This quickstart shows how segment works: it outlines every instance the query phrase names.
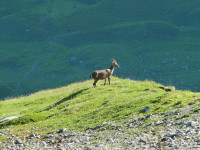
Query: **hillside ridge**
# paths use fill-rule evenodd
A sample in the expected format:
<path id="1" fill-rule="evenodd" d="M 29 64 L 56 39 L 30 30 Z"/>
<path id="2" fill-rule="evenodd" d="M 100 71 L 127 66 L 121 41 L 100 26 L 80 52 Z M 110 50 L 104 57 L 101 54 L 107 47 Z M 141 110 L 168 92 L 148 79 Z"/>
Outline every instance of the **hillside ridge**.
<path id="1" fill-rule="evenodd" d="M 152 80 L 167 85 L 172 84 L 178 89 L 182 89 L 196 91 L 200 90 L 199 81 L 199 49 L 200 45 L 199 40 L 199 31 L 200 2 L 196 1 L 191 2 L 186 0 L 168 0 L 167 2 L 158 0 L 148 1 L 140 0 L 108 1 L 104 0 L 98 1 L 94 0 L 90 3 L 88 0 L 48 1 L 38 1 L 32 0 L 19 2 L 15 0 L 11 2 L 7 1 L 1 5 L 0 32 L 0 46 L 1 52 L 0 67 L 1 71 L 0 78 L 0 99 L 4 99 L 21 95 L 26 95 L 44 89 L 57 87 L 88 79 L 88 72 L 106 67 L 110 65 L 110 59 L 115 58 L 119 63 L 123 67 L 116 72 L 116 75 L 122 78 L 130 78 L 138 80 Z"/>
<path id="2" fill-rule="evenodd" d="M 111 85 L 103 86 L 103 81 L 98 82 L 97 88 L 93 88 L 92 84 L 92 80 L 82 82 L 74 83 L 65 87 L 41 91 L 24 97 L 16 98 L 0 102 L 0 120 L 10 116 L 21 116 L 12 120 L 0 123 L 0 138 L 3 143 L 10 143 L 5 139 L 13 135 L 14 143 L 22 138 L 26 141 L 22 142 L 22 143 L 34 140 L 38 136 L 34 134 L 37 132 L 41 141 L 51 140 L 49 135 L 54 135 L 55 138 L 65 133 L 70 134 L 67 136 L 76 138 L 81 134 L 91 132 L 105 132 L 108 137 L 109 135 L 107 131 L 112 133 L 116 130 L 120 132 L 122 129 L 127 134 L 124 128 L 123 124 L 129 124 L 130 120 L 137 120 L 134 128 L 143 132 L 139 122 L 141 122 L 142 127 L 147 126 L 155 122 L 159 122 L 160 118 L 162 120 L 167 117 L 172 121 L 173 115 L 177 115 L 177 118 L 182 119 L 186 118 L 190 120 L 198 116 L 199 108 L 200 93 L 195 93 L 188 91 L 183 91 L 175 90 L 174 87 L 166 87 L 152 81 L 135 81 L 128 79 L 122 79 L 115 77 L 111 77 Z M 59 145 L 51 142 L 46 145 Z M 19 146 L 19 144 L 14 144 L 14 147 Z M 33 139 L 29 137 L 33 135 Z M 133 133 L 137 134 L 135 130 Z M 75 144 L 74 147 L 79 146 Z M 112 146 L 109 143 L 108 146 Z"/>

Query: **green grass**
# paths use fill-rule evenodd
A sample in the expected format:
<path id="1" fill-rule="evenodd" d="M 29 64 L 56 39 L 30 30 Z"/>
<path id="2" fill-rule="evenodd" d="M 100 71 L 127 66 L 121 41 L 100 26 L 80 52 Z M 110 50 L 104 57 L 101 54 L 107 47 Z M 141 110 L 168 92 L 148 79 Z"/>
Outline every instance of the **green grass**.
<path id="1" fill-rule="evenodd" d="M 199 25 L 200 21 L 199 14 L 200 2 L 184 0 L 168 0 L 167 2 L 158 0 L 147 1 L 141 0 L 108 1 L 104 0 L 98 1 L 81 0 L 51 1 L 12 1 L 8 0 L 1 5 L 0 10 L 0 21 L 1 25 L 0 30 L 0 47 L 1 51 L 0 66 L 1 71 L 0 78 L 0 100 L 9 97 L 29 94 L 43 89 L 54 88 L 67 85 L 74 82 L 86 80 L 93 70 L 106 68 L 110 67 L 111 59 L 115 58 L 122 67 L 114 73 L 121 78 L 129 78 L 137 80 L 152 80 L 167 85 L 173 84 L 180 89 L 186 89 L 198 92 L 200 88 L 199 84 L 199 48 L 200 44 L 199 39 Z M 71 65 L 70 60 L 74 56 L 77 60 L 76 65 Z M 80 61 L 83 62 L 80 66 Z"/>
<path id="2" fill-rule="evenodd" d="M 21 97 L 3 101 L 0 102 L 0 119 L 10 116 L 21 115 L 19 118 L 6 122 L 0 124 L 0 128 L 8 128 L 12 130 L 13 134 L 24 134 L 26 130 L 30 131 L 32 127 L 39 127 L 38 132 L 41 133 L 45 133 L 57 130 L 61 128 L 69 128 L 70 131 L 79 130 L 77 131 L 83 130 L 89 127 L 94 127 L 105 122 L 112 122 L 110 121 L 120 122 L 127 119 L 132 115 L 141 115 L 163 113 L 176 108 L 182 107 L 196 101 L 200 94 L 187 91 L 178 91 L 167 92 L 158 87 L 163 86 L 152 81 L 135 81 L 128 79 L 123 79 L 112 77 L 111 80 L 111 85 L 103 86 L 103 81 L 99 81 L 96 88 L 92 88 L 92 80 L 72 84 L 68 86 L 55 89 L 51 89 L 38 92 L 25 97 Z M 140 113 L 141 110 L 148 106 L 151 109 L 146 113 Z"/>

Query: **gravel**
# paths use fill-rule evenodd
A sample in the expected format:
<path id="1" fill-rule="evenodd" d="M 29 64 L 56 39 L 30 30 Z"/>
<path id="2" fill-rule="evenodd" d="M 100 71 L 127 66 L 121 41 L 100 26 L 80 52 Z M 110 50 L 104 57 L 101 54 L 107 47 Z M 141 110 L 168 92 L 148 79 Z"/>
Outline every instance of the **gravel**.
<path id="1" fill-rule="evenodd" d="M 67 128 L 61 128 L 60 130 L 56 131 L 43 135 L 42 135 L 28 131 L 29 135 L 20 138 L 16 135 L 13 135 L 11 130 L 5 129 L 0 129 L 0 137 L 6 135 L 8 136 L 8 140 L 4 142 L 0 142 L 0 149 L 3 150 L 11 149 L 13 150 L 24 149 L 29 150 L 36 149 L 40 150 L 47 149 L 52 149 L 63 150 L 67 149 L 72 150 L 76 149 L 91 150 L 95 149 L 99 150 L 106 149 L 113 149 L 117 150 L 126 149 L 151 150 L 164 149 L 168 150 L 169 149 L 190 150 L 200 149 L 200 115 L 198 112 L 194 113 L 192 105 L 188 105 L 187 107 L 172 110 L 166 113 L 160 114 L 149 114 L 145 116 L 130 116 L 127 120 L 120 123 L 113 122 L 103 123 L 94 127 L 88 127 L 85 131 L 79 132 L 71 132 L 71 134 Z M 182 117 L 188 112 L 189 110 L 190 116 L 186 118 Z"/>

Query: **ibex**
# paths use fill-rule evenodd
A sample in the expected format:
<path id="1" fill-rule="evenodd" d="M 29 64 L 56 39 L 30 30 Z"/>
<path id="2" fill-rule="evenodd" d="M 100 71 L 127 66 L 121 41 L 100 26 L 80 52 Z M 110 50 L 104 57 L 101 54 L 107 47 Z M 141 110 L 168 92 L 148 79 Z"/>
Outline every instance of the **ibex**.
<path id="1" fill-rule="evenodd" d="M 104 85 L 106 85 L 106 78 L 108 78 L 109 84 L 110 86 L 110 76 L 113 74 L 115 67 L 119 68 L 119 66 L 116 61 L 117 60 L 113 59 L 111 67 L 109 69 L 101 70 L 94 71 L 90 76 L 90 78 L 93 78 L 94 80 L 93 86 L 96 87 L 96 82 L 97 84 L 98 80 L 102 80 L 105 79 L 105 81 Z"/>

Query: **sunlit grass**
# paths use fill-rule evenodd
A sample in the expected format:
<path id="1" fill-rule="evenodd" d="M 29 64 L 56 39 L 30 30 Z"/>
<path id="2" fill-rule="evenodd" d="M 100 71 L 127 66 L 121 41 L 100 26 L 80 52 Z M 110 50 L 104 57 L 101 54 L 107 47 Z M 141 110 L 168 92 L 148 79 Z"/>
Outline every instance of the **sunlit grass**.
<path id="1" fill-rule="evenodd" d="M 22 117 L 0 124 L 0 128 L 9 128 L 15 133 L 22 133 L 27 130 L 31 130 L 32 127 L 39 127 L 39 132 L 44 133 L 59 129 L 60 128 L 69 128 L 69 130 L 83 130 L 89 127 L 93 127 L 100 124 L 103 122 L 109 122 L 114 121 L 119 122 L 126 119 L 132 115 L 140 115 L 163 113 L 176 108 L 182 107 L 197 100 L 196 97 L 200 96 L 200 94 L 187 91 L 175 91 L 167 92 L 159 87 L 164 86 L 151 81 L 135 81 L 127 79 L 123 79 L 112 77 L 111 80 L 111 85 L 104 86 L 102 81 L 98 82 L 97 88 L 92 88 L 92 80 L 84 81 L 86 82 L 75 83 L 68 86 L 55 89 L 46 90 L 27 96 L 8 100 L 0 102 L 0 119 L 10 116 L 15 116 L 20 115 Z M 140 113 L 141 110 L 148 106 L 151 109 L 146 113 Z"/>

